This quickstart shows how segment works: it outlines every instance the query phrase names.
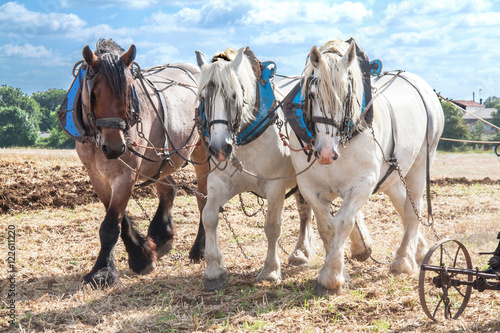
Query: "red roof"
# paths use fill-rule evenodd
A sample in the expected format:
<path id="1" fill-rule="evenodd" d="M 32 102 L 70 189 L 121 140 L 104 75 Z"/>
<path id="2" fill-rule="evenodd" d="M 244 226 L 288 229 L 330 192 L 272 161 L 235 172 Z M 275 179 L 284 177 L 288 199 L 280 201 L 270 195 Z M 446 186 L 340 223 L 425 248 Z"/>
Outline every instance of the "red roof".
<path id="1" fill-rule="evenodd" d="M 453 100 L 454 103 L 460 105 L 458 106 L 467 107 L 484 107 L 484 105 L 471 100 Z"/>

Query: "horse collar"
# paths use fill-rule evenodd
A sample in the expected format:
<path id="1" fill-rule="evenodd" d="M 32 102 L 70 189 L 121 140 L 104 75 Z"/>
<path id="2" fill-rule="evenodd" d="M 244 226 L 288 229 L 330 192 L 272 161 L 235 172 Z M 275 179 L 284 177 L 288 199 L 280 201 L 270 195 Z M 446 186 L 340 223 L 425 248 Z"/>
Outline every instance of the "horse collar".
<path id="1" fill-rule="evenodd" d="M 277 109 L 278 109 L 271 80 L 273 78 L 276 68 L 275 62 L 269 61 L 261 63 L 262 72 L 260 78 L 257 78 L 256 84 L 257 86 L 257 94 L 255 106 L 256 114 L 254 115 L 255 119 L 249 125 L 244 128 L 236 135 L 235 132 L 236 126 L 230 126 L 229 121 L 217 120 L 207 122 L 204 99 L 200 101 L 200 105 L 197 109 L 197 122 L 199 129 L 206 137 L 210 137 L 209 132 L 209 128 L 215 123 L 223 123 L 233 128 L 233 133 L 236 137 L 234 141 L 238 145 L 245 145 L 251 142 L 257 138 L 274 122 L 277 117 Z"/>
<path id="2" fill-rule="evenodd" d="M 130 84 L 131 103 L 127 106 L 130 120 L 127 124 L 123 119 L 117 117 L 103 118 L 96 119 L 93 112 L 91 104 L 89 107 L 85 106 L 82 100 L 83 82 L 85 81 L 88 94 L 89 100 L 94 86 L 94 79 L 100 74 L 91 71 L 84 62 L 79 68 L 74 80 L 69 89 L 58 111 L 58 119 L 63 130 L 74 139 L 82 143 L 94 141 L 97 145 L 99 138 L 99 128 L 103 127 L 120 129 L 126 132 L 137 123 L 140 118 L 140 106 L 137 93 L 133 84 Z M 88 126 L 85 125 L 84 116 L 87 120 Z M 76 67 L 80 62 L 75 65 Z"/>

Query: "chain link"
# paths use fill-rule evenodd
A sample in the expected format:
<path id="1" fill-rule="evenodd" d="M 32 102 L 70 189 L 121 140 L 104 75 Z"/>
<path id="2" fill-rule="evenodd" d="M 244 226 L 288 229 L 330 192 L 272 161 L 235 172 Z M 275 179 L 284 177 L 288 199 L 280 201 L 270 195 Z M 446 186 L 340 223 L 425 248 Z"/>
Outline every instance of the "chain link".
<path id="1" fill-rule="evenodd" d="M 233 228 L 226 215 L 224 210 L 222 210 L 221 213 L 222 216 L 226 222 L 226 223 L 232 234 L 241 252 L 245 258 L 245 259 L 250 260 L 254 258 L 254 256 L 248 256 L 242 246 Z"/>
<path id="2" fill-rule="evenodd" d="M 427 217 L 432 221 L 426 224 L 419 213 L 415 203 L 408 185 L 402 173 L 399 163 L 396 158 L 387 158 L 382 147 L 376 138 L 374 132 L 373 127 L 370 127 L 373 139 L 379 148 L 382 154 L 384 161 L 393 166 L 394 166 L 405 189 L 413 210 L 419 221 L 423 226 L 431 228 L 437 240 L 441 239 L 438 234 L 434 226 L 434 220 L 432 216 Z"/>

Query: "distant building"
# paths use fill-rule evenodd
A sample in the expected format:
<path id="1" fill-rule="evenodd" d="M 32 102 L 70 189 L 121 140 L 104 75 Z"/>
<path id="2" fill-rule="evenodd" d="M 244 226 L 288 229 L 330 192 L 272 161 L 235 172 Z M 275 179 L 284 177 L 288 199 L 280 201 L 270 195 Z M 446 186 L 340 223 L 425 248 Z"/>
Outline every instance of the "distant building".
<path id="1" fill-rule="evenodd" d="M 494 108 L 486 108 L 485 105 L 476 102 L 471 100 L 453 100 L 453 104 L 454 103 L 472 114 L 464 113 L 463 118 L 465 122 L 469 127 L 470 129 L 475 125 L 478 120 L 474 115 L 486 121 L 491 122 L 492 118 L 492 112 L 495 112 L 497 110 Z M 487 124 L 483 124 L 485 125 L 484 132 L 488 132 L 494 130 L 491 126 Z"/>
<path id="2" fill-rule="evenodd" d="M 472 114 L 482 119 L 491 123 L 492 121 L 492 117 L 491 113 L 496 111 L 496 108 L 483 108 L 478 111 Z M 466 123 L 469 127 L 470 128 L 475 125 L 478 120 L 478 119 L 473 116 L 469 114 L 464 114 L 463 118 Z M 489 125 L 485 123 L 484 132 L 488 132 L 493 130 L 493 128 Z"/>
<path id="3" fill-rule="evenodd" d="M 481 104 L 471 100 L 453 100 L 453 103 L 464 109 L 469 112 L 474 113 L 480 110 L 485 108 L 485 105 Z"/>

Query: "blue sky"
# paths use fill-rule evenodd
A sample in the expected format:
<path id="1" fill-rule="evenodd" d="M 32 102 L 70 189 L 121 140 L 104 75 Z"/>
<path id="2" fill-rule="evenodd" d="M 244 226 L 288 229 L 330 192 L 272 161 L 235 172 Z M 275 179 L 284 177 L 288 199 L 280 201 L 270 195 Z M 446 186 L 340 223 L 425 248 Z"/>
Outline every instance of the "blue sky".
<path id="1" fill-rule="evenodd" d="M 306 56 L 313 45 L 320 45 L 329 40 L 354 38 L 371 59 L 381 59 L 385 70 L 399 69 L 416 73 L 424 78 L 437 91 L 452 99 L 471 99 L 474 91 L 477 97 L 500 96 L 500 0 L 476 0 L 332 1 L 310 0 L 305 1 L 243 0 L 170 0 L 50 0 L 0 1 L 0 85 L 5 84 L 17 88 L 28 94 L 53 88 L 68 89 L 72 81 L 71 71 L 73 64 L 80 60 L 83 47 L 88 44 L 93 50 L 98 38 L 112 38 L 126 50 L 133 42 L 137 48 L 136 60 L 142 68 L 168 63 L 183 62 L 195 63 L 194 50 L 202 50 L 208 57 L 227 47 L 238 48 L 249 45 L 260 60 L 276 61 L 279 75 L 301 74 Z"/>

